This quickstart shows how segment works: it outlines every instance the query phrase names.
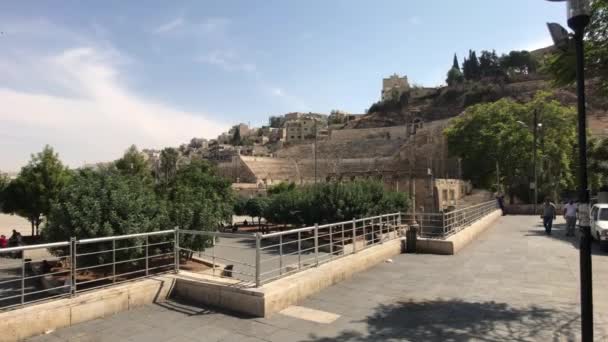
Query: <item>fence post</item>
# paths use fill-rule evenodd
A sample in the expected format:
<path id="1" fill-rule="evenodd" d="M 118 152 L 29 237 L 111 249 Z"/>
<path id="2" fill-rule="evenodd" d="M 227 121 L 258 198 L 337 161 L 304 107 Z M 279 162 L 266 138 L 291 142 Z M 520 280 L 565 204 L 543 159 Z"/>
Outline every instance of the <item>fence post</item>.
<path id="1" fill-rule="evenodd" d="M 215 276 L 215 237 L 216 236 L 212 235 L 212 275 Z"/>
<path id="2" fill-rule="evenodd" d="M 301 267 L 301 233 L 302 232 L 298 231 L 298 271 Z"/>
<path id="3" fill-rule="evenodd" d="M 352 241 L 353 249 L 352 247 L 353 254 L 356 253 L 356 221 L 354 217 L 352 220 L 352 231 L 353 235 L 352 237 Z M 365 221 L 363 221 L 363 228 L 365 232 Z M 364 237 L 365 240 L 365 234 L 363 237 Z"/>
<path id="4" fill-rule="evenodd" d="M 330 259 L 333 259 L 333 226 L 331 226 L 329 227 L 330 241 Z"/>
<path id="5" fill-rule="evenodd" d="M 145 245 L 146 243 L 145 250 L 145 268 L 146 266 L 145 273 L 147 277 L 149 274 L 149 248 L 148 250 L 149 240 L 148 235 L 146 235 L 145 238 Z"/>
<path id="6" fill-rule="evenodd" d="M 318 256 L 318 224 L 315 223 L 314 228 L 314 242 L 315 260 L 315 261 L 317 267 L 319 263 Z"/>
<path id="7" fill-rule="evenodd" d="M 174 256 L 175 260 L 174 261 L 175 267 L 175 271 L 176 275 L 179 271 L 180 264 L 179 256 L 180 258 L 179 251 L 180 247 L 179 246 L 179 228 L 177 227 L 175 228 L 174 241 Z"/>
<path id="8" fill-rule="evenodd" d="M 342 249 L 341 254 L 344 255 L 345 255 L 345 248 L 344 250 L 345 242 L 345 237 L 344 228 L 344 223 L 342 223 L 341 226 L 341 239 Z"/>
<path id="9" fill-rule="evenodd" d="M 280 275 L 282 275 L 283 261 L 283 240 L 282 236 L 284 235 L 280 235 L 279 238 L 279 271 Z"/>
<path id="10" fill-rule="evenodd" d="M 115 247 L 116 240 L 112 240 L 112 280 L 113 284 L 115 282 L 116 274 L 116 245 Z"/>
<path id="11" fill-rule="evenodd" d="M 261 262 L 260 257 L 261 239 L 261 235 L 258 231 L 258 233 L 256 233 L 256 245 L 255 266 L 255 279 L 256 287 L 260 287 L 260 264 Z"/>
<path id="12" fill-rule="evenodd" d="M 76 292 L 76 286 L 77 274 L 76 276 L 77 268 L 77 257 L 76 238 L 74 237 L 70 237 L 71 262 L 71 284 L 70 293 L 72 297 Z"/>
<path id="13" fill-rule="evenodd" d="M 24 299 L 25 293 L 25 254 L 23 250 L 21 252 L 22 270 L 21 268 L 21 305 L 24 305 L 25 301 Z"/>
<path id="14" fill-rule="evenodd" d="M 384 240 L 384 224 L 386 223 L 383 223 L 383 216 L 381 215 L 379 220 L 380 228 L 380 244 L 383 244 Z"/>

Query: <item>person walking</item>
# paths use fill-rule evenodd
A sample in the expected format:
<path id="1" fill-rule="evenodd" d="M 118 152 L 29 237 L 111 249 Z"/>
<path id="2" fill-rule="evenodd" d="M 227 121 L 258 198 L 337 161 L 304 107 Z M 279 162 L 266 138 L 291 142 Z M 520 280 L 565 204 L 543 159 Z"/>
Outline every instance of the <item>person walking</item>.
<path id="1" fill-rule="evenodd" d="M 551 231 L 554 218 L 555 220 L 556 218 L 556 208 L 555 204 L 552 203 L 549 198 L 546 198 L 544 203 L 543 206 L 543 224 L 547 235 L 551 235 Z"/>
<path id="2" fill-rule="evenodd" d="M 577 217 L 577 207 L 571 199 L 564 207 L 564 217 L 566 221 L 566 236 L 574 236 L 575 234 L 575 229 Z"/>

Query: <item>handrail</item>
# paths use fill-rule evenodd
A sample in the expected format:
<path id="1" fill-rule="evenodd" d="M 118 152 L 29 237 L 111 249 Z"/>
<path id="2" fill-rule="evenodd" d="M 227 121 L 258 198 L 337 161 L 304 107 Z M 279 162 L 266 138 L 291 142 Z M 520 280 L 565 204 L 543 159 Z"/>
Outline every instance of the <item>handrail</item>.
<path id="1" fill-rule="evenodd" d="M 116 240 L 122 240 L 132 238 L 150 236 L 161 235 L 171 233 L 175 233 L 175 228 L 170 230 L 158 231 L 152 232 L 140 233 L 123 235 L 104 237 L 97 238 L 93 238 L 78 240 L 77 241 L 78 244 L 86 244 L 98 242 L 102 242 Z"/>

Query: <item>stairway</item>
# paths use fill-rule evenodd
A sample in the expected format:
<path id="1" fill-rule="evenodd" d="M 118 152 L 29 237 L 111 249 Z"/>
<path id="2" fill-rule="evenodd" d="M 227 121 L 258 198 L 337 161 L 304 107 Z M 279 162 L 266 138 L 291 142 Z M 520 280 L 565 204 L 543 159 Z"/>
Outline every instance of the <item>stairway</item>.
<path id="1" fill-rule="evenodd" d="M 470 194 L 462 198 L 457 201 L 456 209 L 459 209 L 468 207 L 495 199 L 494 194 L 490 191 L 482 189 L 473 189 Z"/>

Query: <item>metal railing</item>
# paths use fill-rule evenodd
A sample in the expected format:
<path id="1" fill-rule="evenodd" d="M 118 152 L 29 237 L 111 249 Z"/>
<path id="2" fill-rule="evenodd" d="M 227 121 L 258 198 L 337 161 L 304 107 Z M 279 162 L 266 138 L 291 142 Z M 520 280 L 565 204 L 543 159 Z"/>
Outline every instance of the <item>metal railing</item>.
<path id="1" fill-rule="evenodd" d="M 70 296 L 83 291 L 104 287 L 153 275 L 186 270 L 218 277 L 228 277 L 239 281 L 247 286 L 259 286 L 272 281 L 403 236 L 405 232 L 405 223 L 410 223 L 411 214 L 393 213 L 329 224 L 319 225 L 264 234 L 240 234 L 176 229 L 146 233 L 77 240 L 73 238 L 68 241 L 0 249 L 0 308 L 10 308 L 48 299 Z M 496 210 L 496 202 L 492 201 L 446 213 L 416 214 L 422 237 L 446 238 Z"/>
<path id="2" fill-rule="evenodd" d="M 143 277 L 175 270 L 175 230 L 167 230 L 154 232 L 78 240 L 71 239 L 73 261 L 72 284 L 74 293 L 124 282 Z"/>
<path id="3" fill-rule="evenodd" d="M 419 235 L 426 238 L 431 238 L 444 239 L 460 231 L 471 224 L 489 214 L 497 209 L 497 202 L 493 200 L 468 207 L 456 210 L 439 213 L 415 213 L 415 220 L 419 226 Z M 413 222 L 414 213 L 403 214 L 404 222 L 409 224 Z"/>
<path id="4" fill-rule="evenodd" d="M 266 234 L 256 234 L 255 286 L 259 286 L 264 283 L 304 270 L 359 251 L 401 236 L 400 226 L 401 222 L 401 213 L 389 214 L 329 224 L 313 226 L 285 231 Z"/>

